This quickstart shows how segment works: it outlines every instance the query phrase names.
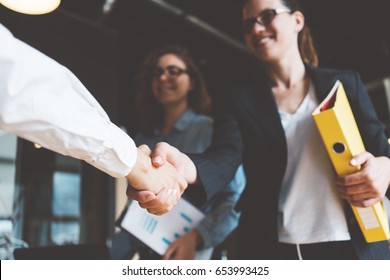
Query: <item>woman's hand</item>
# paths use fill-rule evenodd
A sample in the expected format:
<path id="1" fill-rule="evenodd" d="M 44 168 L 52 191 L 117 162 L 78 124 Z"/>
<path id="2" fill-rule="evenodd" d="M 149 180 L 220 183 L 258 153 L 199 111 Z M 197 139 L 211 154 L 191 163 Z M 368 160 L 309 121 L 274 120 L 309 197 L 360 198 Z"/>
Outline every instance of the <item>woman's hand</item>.
<path id="1" fill-rule="evenodd" d="M 163 257 L 163 260 L 193 260 L 195 256 L 197 246 L 202 239 L 198 232 L 195 230 L 191 230 L 191 231 L 181 236 L 172 243 L 167 250 Z"/>
<path id="2" fill-rule="evenodd" d="M 364 152 L 351 159 L 350 164 L 354 166 L 362 166 L 359 171 L 349 175 L 342 176 L 338 176 L 336 180 L 336 184 L 341 197 L 345 199 L 353 205 L 359 207 L 369 207 L 382 200 L 390 184 L 390 159 L 386 157 L 375 157 L 371 154 L 367 152 Z"/>

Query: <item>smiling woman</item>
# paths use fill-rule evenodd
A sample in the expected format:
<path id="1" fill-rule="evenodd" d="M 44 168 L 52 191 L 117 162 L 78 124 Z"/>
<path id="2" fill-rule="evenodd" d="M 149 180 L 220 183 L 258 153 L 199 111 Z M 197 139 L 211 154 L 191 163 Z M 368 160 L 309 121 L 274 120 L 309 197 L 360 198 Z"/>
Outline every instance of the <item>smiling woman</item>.
<path id="1" fill-rule="evenodd" d="M 164 117 L 164 107 L 169 106 L 170 102 L 178 102 L 182 101 L 182 108 L 190 108 L 199 114 L 207 114 L 211 103 L 211 100 L 206 88 L 205 81 L 198 68 L 186 49 L 179 45 L 173 44 L 165 45 L 149 55 L 142 64 L 140 69 L 135 78 L 139 120 L 141 133 L 147 136 L 153 135 L 154 130 L 162 128 Z"/>
<path id="2" fill-rule="evenodd" d="M 191 156 L 193 162 L 183 162 L 181 168 L 194 164 L 197 169 L 196 174 L 209 198 L 217 191 L 222 189 L 225 182 L 233 172 L 237 158 L 242 159 L 248 183 L 236 207 L 241 213 L 237 234 L 238 239 L 237 254 L 239 259 L 306 259 L 317 260 L 390 259 L 387 240 L 366 244 L 348 202 L 358 207 L 368 207 L 389 196 L 390 174 L 390 148 L 383 126 L 378 117 L 358 73 L 317 67 L 316 53 L 307 39 L 307 28 L 304 14 L 296 0 L 246 0 L 241 13 L 245 28 L 245 42 L 256 58 L 257 67 L 246 72 L 248 80 L 239 82 L 228 90 L 219 101 L 229 111 L 218 117 L 226 121 L 216 124 L 214 131 L 218 131 L 208 152 L 198 156 Z M 357 161 L 361 167 L 360 171 L 344 176 L 336 176 L 311 114 L 326 97 L 337 79 L 343 83 L 367 151 L 350 159 L 352 164 Z M 171 158 L 178 157 L 177 152 L 165 144 L 158 147 L 154 154 L 163 157 L 167 155 Z M 293 12 L 276 13 L 282 9 Z M 254 223 L 262 226 L 253 227 Z"/>
<path id="3" fill-rule="evenodd" d="M 140 106 L 138 106 L 139 120 L 143 120 L 141 132 L 135 139 L 136 145 L 145 144 L 152 148 L 160 141 L 166 141 L 177 148 L 189 153 L 202 153 L 210 144 L 213 132 L 212 128 L 213 120 L 206 114 L 210 106 L 210 98 L 201 74 L 187 50 L 179 45 L 164 46 L 150 54 L 143 63 L 137 81 Z M 210 258 L 211 248 L 222 242 L 237 225 L 239 213 L 235 211 L 234 206 L 245 185 L 245 178 L 242 168 L 238 168 L 235 179 L 229 183 L 223 191 L 205 203 L 201 201 L 202 194 L 196 186 L 184 193 L 184 197 L 204 212 L 205 216 L 195 228 L 190 230 L 183 229 L 175 233 L 175 240 L 168 238 L 170 244 L 162 259 L 179 259 Z M 139 246 L 135 237 L 126 236 L 125 240 L 130 244 L 127 254 L 131 255 L 130 250 L 135 248 L 139 250 L 142 259 L 162 258 L 152 254 L 143 246 Z M 177 215 L 168 213 L 168 217 L 173 221 L 180 223 Z M 210 249 L 198 255 L 198 249 Z M 122 246 L 117 246 L 115 241 L 113 246 L 125 251 Z"/>

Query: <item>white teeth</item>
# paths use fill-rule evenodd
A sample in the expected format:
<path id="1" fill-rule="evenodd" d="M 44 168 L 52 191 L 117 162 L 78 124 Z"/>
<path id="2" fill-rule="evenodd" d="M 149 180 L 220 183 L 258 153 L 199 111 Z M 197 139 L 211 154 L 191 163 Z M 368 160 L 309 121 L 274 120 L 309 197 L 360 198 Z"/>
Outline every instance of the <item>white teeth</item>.
<path id="1" fill-rule="evenodd" d="M 268 40 L 269 42 L 269 37 L 264 37 L 266 38 L 262 38 L 262 39 L 258 41 L 258 44 L 263 44 L 267 42 Z"/>
<path id="2" fill-rule="evenodd" d="M 164 87 L 164 86 L 159 89 L 163 90 L 167 90 L 168 91 L 173 90 L 173 87 Z"/>
<path id="3" fill-rule="evenodd" d="M 260 39 L 256 41 L 255 40 L 255 45 L 259 46 L 263 44 L 266 44 L 269 40 L 270 42 L 270 38 L 269 37 L 265 37 Z"/>

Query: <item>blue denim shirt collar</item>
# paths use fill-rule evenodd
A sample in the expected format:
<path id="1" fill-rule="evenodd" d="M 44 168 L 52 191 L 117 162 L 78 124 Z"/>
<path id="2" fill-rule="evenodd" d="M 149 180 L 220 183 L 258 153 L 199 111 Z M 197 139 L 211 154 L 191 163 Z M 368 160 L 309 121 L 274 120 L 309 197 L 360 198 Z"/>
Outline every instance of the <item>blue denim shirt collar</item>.
<path id="1" fill-rule="evenodd" d="M 193 124 L 194 119 L 197 118 L 197 114 L 192 110 L 194 109 L 189 108 L 183 115 L 174 125 L 172 131 L 183 131 L 191 125 L 192 122 Z M 154 135 L 157 136 L 161 135 L 160 134 L 160 131 L 157 129 L 154 130 Z"/>
<path id="2" fill-rule="evenodd" d="M 175 123 L 174 128 L 175 129 L 181 131 L 185 130 L 193 121 L 196 117 L 197 116 L 193 110 L 192 109 L 188 109 L 179 120 Z"/>

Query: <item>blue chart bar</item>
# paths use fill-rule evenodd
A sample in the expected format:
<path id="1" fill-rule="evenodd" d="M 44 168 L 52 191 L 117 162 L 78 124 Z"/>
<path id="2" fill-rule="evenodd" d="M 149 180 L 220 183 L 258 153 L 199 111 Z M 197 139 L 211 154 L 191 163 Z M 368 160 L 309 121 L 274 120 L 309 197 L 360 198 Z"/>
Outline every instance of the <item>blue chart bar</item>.
<path id="1" fill-rule="evenodd" d="M 157 220 L 155 218 L 148 216 L 147 216 L 143 223 L 142 227 L 148 232 L 152 234 L 154 234 L 153 233 L 155 229 L 157 224 Z"/>
<path id="2" fill-rule="evenodd" d="M 162 240 L 162 241 L 168 245 L 172 244 L 171 243 L 167 238 L 163 237 Z"/>
<path id="3" fill-rule="evenodd" d="M 192 223 L 192 219 L 184 213 L 182 212 L 181 211 L 180 216 L 186 220 L 187 222 Z"/>
<path id="4" fill-rule="evenodd" d="M 151 233 L 153 233 L 155 229 L 157 224 L 157 220 L 154 220 L 154 222 L 151 228 Z"/>
<path id="5" fill-rule="evenodd" d="M 176 221 L 180 224 L 184 224 L 183 225 L 182 231 L 183 230 L 184 233 L 188 233 L 192 227 L 194 225 L 190 225 L 194 222 L 192 218 L 188 215 L 183 212 L 179 212 L 179 216 L 186 221 L 183 223 L 183 220 L 181 221 Z M 181 235 L 182 233 L 180 229 L 178 229 L 178 231 L 173 233 L 173 236 L 171 236 L 171 233 L 167 235 L 175 240 L 178 239 Z M 161 240 L 163 242 L 167 245 L 169 246 L 173 241 L 171 241 L 166 237 L 162 237 Z M 150 224 L 148 224 L 148 231 L 152 230 L 152 225 Z M 155 225 L 153 224 L 154 227 L 153 228 L 154 230 Z"/>
<path id="6" fill-rule="evenodd" d="M 147 228 L 148 220 L 149 218 L 146 214 L 143 216 L 147 217 L 145 219 L 141 219 L 142 224 L 142 228 L 145 229 Z"/>

